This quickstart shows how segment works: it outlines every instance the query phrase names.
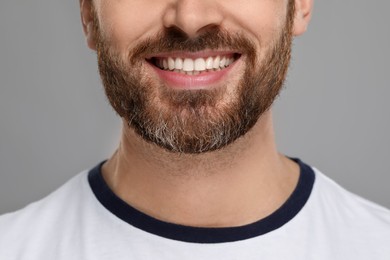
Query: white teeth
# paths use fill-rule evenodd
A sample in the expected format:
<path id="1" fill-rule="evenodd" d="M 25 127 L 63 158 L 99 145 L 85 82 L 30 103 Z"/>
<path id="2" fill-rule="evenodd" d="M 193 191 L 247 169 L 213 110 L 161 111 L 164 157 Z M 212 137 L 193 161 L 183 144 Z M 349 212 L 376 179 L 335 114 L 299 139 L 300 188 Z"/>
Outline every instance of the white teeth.
<path id="1" fill-rule="evenodd" d="M 220 65 L 220 57 L 218 56 L 214 59 L 213 63 L 213 67 L 214 69 L 218 69 Z"/>
<path id="2" fill-rule="evenodd" d="M 175 60 L 174 62 L 173 58 L 169 57 L 168 60 L 168 66 L 169 70 L 174 70 L 175 68 Z"/>
<path id="3" fill-rule="evenodd" d="M 184 69 L 183 68 L 183 60 L 180 58 L 176 58 L 175 63 L 175 69 L 180 70 Z"/>
<path id="4" fill-rule="evenodd" d="M 204 59 L 203 58 L 200 58 L 196 59 L 194 63 L 194 67 L 195 71 L 202 71 L 206 70 L 206 63 Z"/>
<path id="5" fill-rule="evenodd" d="M 224 66 L 225 68 L 226 63 L 226 59 L 224 56 L 220 61 L 219 67 L 223 68 Z"/>
<path id="6" fill-rule="evenodd" d="M 210 57 L 208 59 L 207 57 L 206 64 L 206 69 L 213 69 L 213 59 L 214 58 Z"/>
<path id="7" fill-rule="evenodd" d="M 166 71 L 168 68 L 168 63 L 167 59 L 163 59 L 163 67 Z"/>
<path id="8" fill-rule="evenodd" d="M 170 57 L 166 58 L 157 58 L 155 64 L 160 68 L 164 70 L 168 70 L 176 72 L 184 73 L 190 75 L 197 75 L 205 71 L 211 70 L 218 71 L 227 67 L 235 61 L 234 57 L 219 56 L 215 56 L 217 57 L 198 58 L 194 60 L 190 58 L 174 58 Z"/>
<path id="9" fill-rule="evenodd" d="M 194 69 L 194 61 L 192 59 L 186 58 L 185 60 L 184 58 L 183 69 L 183 70 L 187 72 L 195 70 Z"/>

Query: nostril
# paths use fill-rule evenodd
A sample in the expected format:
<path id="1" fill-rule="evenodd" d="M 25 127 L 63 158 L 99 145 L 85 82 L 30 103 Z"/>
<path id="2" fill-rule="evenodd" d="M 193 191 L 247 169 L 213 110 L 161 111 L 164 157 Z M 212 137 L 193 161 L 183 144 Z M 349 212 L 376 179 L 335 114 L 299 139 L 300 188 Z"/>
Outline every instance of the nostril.
<path id="1" fill-rule="evenodd" d="M 221 8 L 215 3 L 217 1 L 182 0 L 184 1 L 177 1 L 168 8 L 166 10 L 163 19 L 163 24 L 165 28 L 178 28 L 188 38 L 196 38 L 199 34 L 203 34 L 206 30 L 207 32 L 210 28 L 222 26 L 221 25 L 224 19 L 224 15 Z"/>

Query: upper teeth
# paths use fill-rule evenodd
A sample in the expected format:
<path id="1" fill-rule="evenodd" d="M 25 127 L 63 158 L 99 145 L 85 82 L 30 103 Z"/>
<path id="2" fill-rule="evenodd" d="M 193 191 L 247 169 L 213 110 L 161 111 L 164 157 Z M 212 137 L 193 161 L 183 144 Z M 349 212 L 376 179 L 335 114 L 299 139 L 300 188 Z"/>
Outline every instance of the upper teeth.
<path id="1" fill-rule="evenodd" d="M 166 58 L 156 58 L 156 65 L 160 68 L 166 70 L 172 70 L 170 71 L 176 70 L 184 72 L 200 72 L 208 70 L 215 70 L 222 69 L 228 66 L 234 62 L 234 57 L 219 56 L 214 57 L 202 58 L 193 59 L 189 58 L 174 58 L 170 57 Z"/>

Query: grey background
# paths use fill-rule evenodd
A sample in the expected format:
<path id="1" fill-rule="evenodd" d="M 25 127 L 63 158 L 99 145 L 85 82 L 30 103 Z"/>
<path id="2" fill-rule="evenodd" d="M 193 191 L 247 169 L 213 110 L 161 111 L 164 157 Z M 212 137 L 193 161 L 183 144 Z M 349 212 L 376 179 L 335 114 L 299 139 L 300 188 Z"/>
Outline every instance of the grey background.
<path id="1" fill-rule="evenodd" d="M 120 121 L 107 103 L 98 77 L 95 54 L 86 47 L 81 29 L 77 0 L 37 0 L 33 1 L 1 0 L 0 9 L 0 214 L 18 209 L 29 203 L 45 196 L 80 171 L 91 167 L 109 156 L 115 149 L 120 131 Z M 294 57 L 285 90 L 277 101 L 274 109 L 277 141 L 281 151 L 290 156 L 298 157 L 320 169 L 348 189 L 380 204 L 390 208 L 389 175 L 390 119 L 388 114 L 390 105 L 387 101 L 390 91 L 388 80 L 390 73 L 390 30 L 389 1 L 343 0 L 316 0 L 313 19 L 308 33 L 294 42 Z"/>

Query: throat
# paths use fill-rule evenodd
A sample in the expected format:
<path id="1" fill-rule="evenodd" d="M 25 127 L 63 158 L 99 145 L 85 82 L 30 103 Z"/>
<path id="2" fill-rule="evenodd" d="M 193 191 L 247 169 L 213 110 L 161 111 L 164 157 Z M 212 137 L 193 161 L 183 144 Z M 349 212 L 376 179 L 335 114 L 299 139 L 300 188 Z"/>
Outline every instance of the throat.
<path id="1" fill-rule="evenodd" d="M 110 189 L 121 199 L 136 209 L 152 217 L 167 222 L 189 226 L 206 227 L 225 227 L 245 225 L 263 218 L 271 214 L 281 206 L 291 194 L 296 186 L 299 174 L 299 166 L 277 152 L 271 136 L 266 137 L 273 127 L 256 126 L 253 132 L 222 150 L 194 155 L 169 152 L 145 141 L 127 127 L 123 132 L 121 144 L 115 155 L 102 166 L 103 176 Z"/>
<path id="2" fill-rule="evenodd" d="M 148 168 L 144 168 L 145 172 L 138 172 L 122 166 L 115 167 L 119 173 L 113 173 L 108 163 L 103 168 L 103 174 L 110 187 L 118 197 L 139 211 L 161 221 L 195 227 L 230 227 L 246 225 L 255 222 L 268 216 L 278 209 L 292 193 L 297 182 L 299 170 L 293 167 L 287 170 L 290 177 L 280 174 L 283 170 L 272 169 L 273 177 L 265 174 L 260 174 L 244 167 L 239 171 L 234 167 L 222 174 L 218 172 L 205 174 L 196 169 L 176 174 L 160 172 L 158 174 L 150 172 Z M 265 169 L 258 169 L 259 173 L 271 172 Z M 110 182 L 111 176 L 116 176 L 116 180 Z"/>

